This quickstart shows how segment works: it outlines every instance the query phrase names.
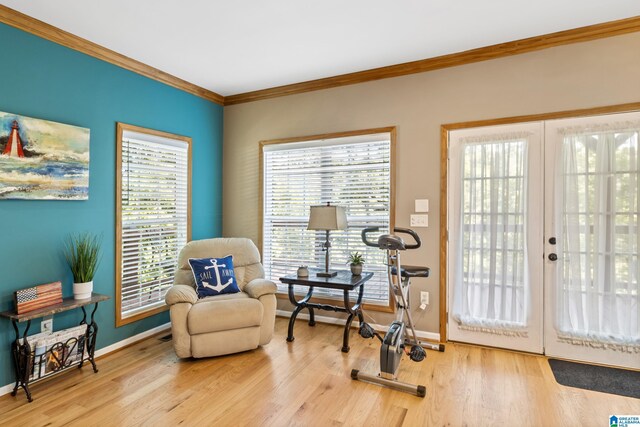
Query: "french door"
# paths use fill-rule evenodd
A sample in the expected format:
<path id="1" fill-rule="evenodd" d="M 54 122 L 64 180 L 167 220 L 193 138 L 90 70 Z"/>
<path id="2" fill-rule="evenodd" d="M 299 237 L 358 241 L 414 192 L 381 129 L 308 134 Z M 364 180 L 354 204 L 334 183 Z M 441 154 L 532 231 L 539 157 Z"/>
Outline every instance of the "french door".
<path id="1" fill-rule="evenodd" d="M 540 353 L 543 347 L 542 324 L 542 240 L 534 237 L 542 235 L 542 137 L 543 127 L 541 123 L 527 123 L 518 125 L 498 126 L 461 130 L 450 133 L 449 159 L 449 243 L 448 254 L 449 310 L 448 337 L 452 340 Z"/>
<path id="2" fill-rule="evenodd" d="M 639 147 L 640 113 L 629 113 L 603 116 L 549 121 L 545 123 L 546 158 L 545 163 L 545 248 L 545 351 L 547 355 L 604 364 L 640 368 L 640 309 L 638 302 L 640 272 L 638 253 L 640 246 L 640 156 Z"/>
<path id="3" fill-rule="evenodd" d="M 640 229 L 640 157 L 638 143 L 640 112 L 468 129 L 449 132 L 450 157 L 448 171 L 449 204 L 448 291 L 449 308 L 448 339 L 546 354 L 551 356 L 607 364 L 640 368 L 640 310 L 638 306 Z"/>

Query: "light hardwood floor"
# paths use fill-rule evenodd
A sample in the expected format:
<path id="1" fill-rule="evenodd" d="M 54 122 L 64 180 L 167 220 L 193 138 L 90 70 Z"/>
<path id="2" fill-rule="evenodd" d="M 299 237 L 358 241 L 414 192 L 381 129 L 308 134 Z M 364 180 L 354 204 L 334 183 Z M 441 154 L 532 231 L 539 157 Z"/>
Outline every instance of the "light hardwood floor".
<path id="1" fill-rule="evenodd" d="M 90 369 L 78 370 L 32 388 L 34 401 L 28 404 L 22 391 L 16 397 L 0 396 L 0 426 L 89 425 L 109 426 L 130 425 L 164 426 L 249 425 L 284 426 L 288 425 L 411 426 L 605 426 L 610 414 L 640 414 L 640 400 L 561 386 L 556 383 L 544 357 L 458 344 L 448 344 L 444 353 L 428 351 L 427 359 L 419 364 L 403 359 L 399 376 L 403 381 L 424 384 L 428 395 L 423 399 L 407 394 L 351 380 L 349 375 L 352 368 L 375 373 L 379 346 L 376 340 L 363 340 L 352 330 L 351 353 L 340 353 L 341 327 L 321 324 L 309 328 L 302 319 L 297 322 L 294 343 L 285 342 L 287 319 L 276 320 L 276 334 L 271 343 L 261 349 L 230 356 L 198 360 L 179 360 L 174 354 L 170 343 L 153 337 L 98 360 L 99 373 L 94 375 Z"/>

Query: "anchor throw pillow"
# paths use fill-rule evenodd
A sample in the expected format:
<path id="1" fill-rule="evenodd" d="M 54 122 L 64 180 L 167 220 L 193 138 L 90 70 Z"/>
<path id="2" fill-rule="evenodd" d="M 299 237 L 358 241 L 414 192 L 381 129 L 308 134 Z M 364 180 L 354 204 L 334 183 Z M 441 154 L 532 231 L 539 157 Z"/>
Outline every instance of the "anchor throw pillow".
<path id="1" fill-rule="evenodd" d="M 234 273 L 233 260 L 231 255 L 221 258 L 190 258 L 189 263 L 191 267 L 197 287 L 197 293 L 199 298 L 229 293 L 236 293 L 240 292 Z"/>

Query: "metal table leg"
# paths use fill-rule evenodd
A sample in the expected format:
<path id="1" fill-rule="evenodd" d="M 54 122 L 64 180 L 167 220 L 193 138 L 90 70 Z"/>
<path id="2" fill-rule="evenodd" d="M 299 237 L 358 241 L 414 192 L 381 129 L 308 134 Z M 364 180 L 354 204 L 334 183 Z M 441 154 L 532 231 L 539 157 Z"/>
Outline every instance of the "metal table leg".
<path id="1" fill-rule="evenodd" d="M 350 348 L 349 344 L 350 328 L 354 317 L 357 315 L 360 322 L 363 323 L 363 317 L 362 313 L 361 306 L 363 295 L 364 286 L 360 285 L 358 292 L 358 296 L 356 302 L 352 307 L 350 304 L 349 291 L 344 289 L 344 304 L 345 308 L 349 315 L 346 321 L 345 326 L 343 337 L 343 346 L 341 351 L 345 353 L 349 352 Z"/>
<path id="2" fill-rule="evenodd" d="M 307 304 L 313 294 L 313 287 L 309 287 L 308 292 L 304 298 L 299 301 L 295 299 L 294 289 L 292 284 L 288 284 L 288 294 L 290 302 L 296 307 L 292 313 L 289 322 L 288 329 L 288 333 L 286 341 L 290 342 L 294 341 L 293 331 L 294 325 L 296 318 L 300 311 L 306 307 L 309 309 L 310 314 L 310 318 L 309 325 L 315 325 L 315 321 L 313 309 L 312 307 L 307 307 Z"/>
<path id="3" fill-rule="evenodd" d="M 94 373 L 97 373 L 98 371 L 95 361 L 95 351 L 97 334 L 98 330 L 98 326 L 94 319 L 94 317 L 98 307 L 97 301 L 94 305 L 94 309 L 91 313 L 90 322 L 87 326 L 87 329 L 85 333 L 85 346 L 87 353 L 87 360 L 91 363 Z M 80 324 L 86 324 L 86 316 L 87 314 L 84 306 L 82 306 L 83 318 Z M 84 357 L 79 364 L 79 368 L 82 368 L 84 361 Z"/>
<path id="4" fill-rule="evenodd" d="M 16 395 L 20 384 L 20 373 L 19 375 L 21 365 L 19 357 L 20 353 L 20 346 L 19 331 L 17 323 L 15 320 L 12 320 L 12 324 L 15 331 L 16 338 L 12 345 L 12 351 L 14 363 L 14 371 L 16 379 L 14 388 L 11 393 L 12 397 Z"/>
<path id="5" fill-rule="evenodd" d="M 32 362 L 33 354 L 27 339 L 28 332 L 32 321 L 28 320 L 23 335 L 21 344 L 20 339 L 20 334 L 17 322 L 18 321 L 12 320 L 12 322 L 16 336 L 15 342 L 12 346 L 13 352 L 15 373 L 16 377 L 16 383 L 12 392 L 11 393 L 12 397 L 16 395 L 19 388 L 22 387 L 26 394 L 29 402 L 33 401 L 29 387 L 30 369 L 32 366 Z"/>

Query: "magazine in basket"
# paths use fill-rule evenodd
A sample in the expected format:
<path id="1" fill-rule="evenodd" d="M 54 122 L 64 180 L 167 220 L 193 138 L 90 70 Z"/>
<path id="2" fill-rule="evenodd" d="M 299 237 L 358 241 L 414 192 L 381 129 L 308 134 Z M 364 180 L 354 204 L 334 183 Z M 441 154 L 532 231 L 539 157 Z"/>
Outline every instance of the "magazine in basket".
<path id="1" fill-rule="evenodd" d="M 80 362 L 83 357 L 87 325 L 85 324 L 52 333 L 41 333 L 26 337 L 33 355 L 33 368 L 31 371 L 30 380 L 41 378 L 51 373 Z"/>

